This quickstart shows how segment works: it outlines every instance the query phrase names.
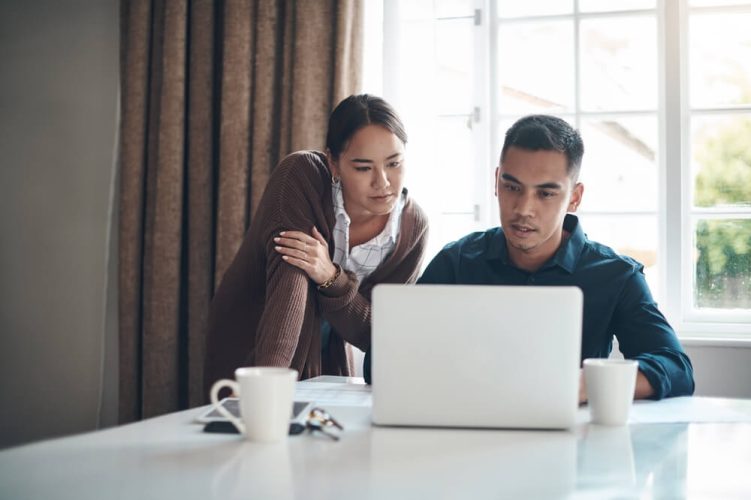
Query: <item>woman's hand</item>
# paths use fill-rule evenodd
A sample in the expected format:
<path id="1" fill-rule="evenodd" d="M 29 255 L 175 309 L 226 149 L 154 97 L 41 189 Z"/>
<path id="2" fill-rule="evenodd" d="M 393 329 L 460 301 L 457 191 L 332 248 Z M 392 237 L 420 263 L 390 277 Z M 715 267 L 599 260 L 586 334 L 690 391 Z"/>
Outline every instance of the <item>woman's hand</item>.
<path id="1" fill-rule="evenodd" d="M 300 231 L 284 231 L 274 238 L 275 250 L 280 253 L 285 261 L 301 269 L 318 285 L 322 284 L 334 276 L 337 270 L 329 256 L 329 249 L 327 243 L 316 227 L 312 227 L 312 236 Z"/>

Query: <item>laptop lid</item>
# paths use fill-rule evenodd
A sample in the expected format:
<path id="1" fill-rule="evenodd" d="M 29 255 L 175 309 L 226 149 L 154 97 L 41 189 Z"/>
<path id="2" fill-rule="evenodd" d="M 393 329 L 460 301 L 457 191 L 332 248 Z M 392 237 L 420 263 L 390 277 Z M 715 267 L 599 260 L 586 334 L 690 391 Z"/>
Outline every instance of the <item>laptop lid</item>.
<path id="1" fill-rule="evenodd" d="M 373 423 L 383 425 L 512 428 L 566 428 L 575 425 L 578 397 L 583 300 L 582 292 L 577 287 L 545 287 L 454 285 L 398 285 L 382 284 L 374 288 L 372 298 Z"/>

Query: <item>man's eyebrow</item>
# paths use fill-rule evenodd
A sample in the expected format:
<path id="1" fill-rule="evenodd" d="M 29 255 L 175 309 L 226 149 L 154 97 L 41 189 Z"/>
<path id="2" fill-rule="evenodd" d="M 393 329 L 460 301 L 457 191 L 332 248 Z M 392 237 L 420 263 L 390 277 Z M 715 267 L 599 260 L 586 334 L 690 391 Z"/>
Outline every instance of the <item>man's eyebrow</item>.
<path id="1" fill-rule="evenodd" d="M 562 185 L 558 183 L 554 182 L 548 182 L 540 184 L 533 186 L 538 189 L 551 189 L 560 190 L 562 189 Z M 520 181 L 513 176 L 507 173 L 504 173 L 500 175 L 502 179 L 516 184 L 523 185 Z"/>
<path id="2" fill-rule="evenodd" d="M 507 173 L 504 173 L 500 175 L 504 180 L 518 184 L 522 184 L 520 181 L 513 176 Z"/>

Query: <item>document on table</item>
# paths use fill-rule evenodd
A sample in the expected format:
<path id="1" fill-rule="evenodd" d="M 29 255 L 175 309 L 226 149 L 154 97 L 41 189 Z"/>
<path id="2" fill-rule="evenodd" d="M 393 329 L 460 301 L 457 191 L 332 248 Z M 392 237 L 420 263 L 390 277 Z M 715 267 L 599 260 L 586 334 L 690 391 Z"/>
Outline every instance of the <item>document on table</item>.
<path id="1" fill-rule="evenodd" d="M 630 423 L 710 423 L 751 422 L 751 400 L 739 399 L 726 399 L 702 397 L 680 397 L 666 399 L 659 401 L 638 401 L 634 403 L 629 420 Z"/>
<path id="2" fill-rule="evenodd" d="M 297 383 L 295 398 L 296 401 L 312 401 L 317 405 L 329 407 L 336 406 L 347 406 L 370 407 L 372 403 L 371 386 L 364 384 L 317 382 L 311 382 L 303 381 Z"/>
<path id="3" fill-rule="evenodd" d="M 726 423 L 751 422 L 751 400 L 701 397 L 678 397 L 664 399 L 660 401 L 639 400 L 634 402 L 629 417 L 629 424 L 687 423 Z M 585 406 L 580 408 L 577 417 L 579 423 L 590 422 L 589 407 Z"/>

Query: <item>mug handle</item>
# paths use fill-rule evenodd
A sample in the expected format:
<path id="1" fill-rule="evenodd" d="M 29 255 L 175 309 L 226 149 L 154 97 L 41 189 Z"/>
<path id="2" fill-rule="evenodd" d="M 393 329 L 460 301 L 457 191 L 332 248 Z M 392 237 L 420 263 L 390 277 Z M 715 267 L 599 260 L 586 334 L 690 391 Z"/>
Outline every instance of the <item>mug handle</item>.
<path id="1" fill-rule="evenodd" d="M 245 435 L 246 431 L 245 426 L 242 421 L 230 413 L 223 405 L 219 404 L 218 398 L 218 394 L 221 389 L 228 386 L 233 392 L 235 394 L 240 394 L 239 384 L 235 381 L 230 379 L 221 379 L 214 383 L 210 392 L 210 398 L 211 402 L 219 413 L 228 419 L 238 430 L 241 434 Z"/>

